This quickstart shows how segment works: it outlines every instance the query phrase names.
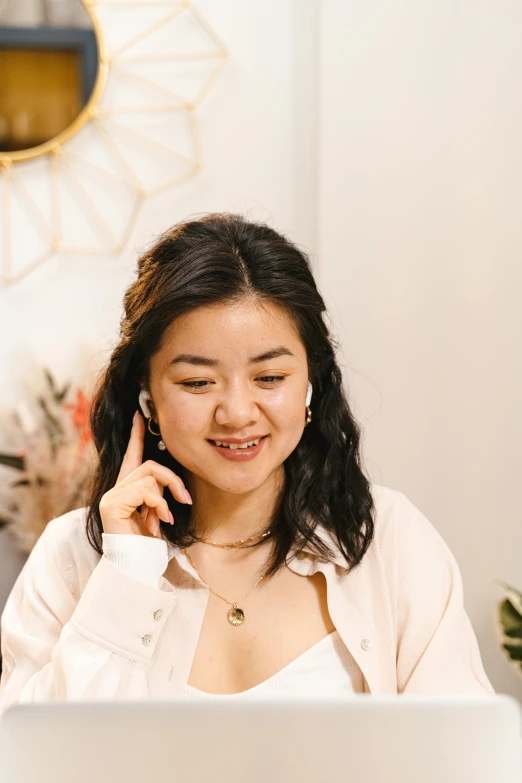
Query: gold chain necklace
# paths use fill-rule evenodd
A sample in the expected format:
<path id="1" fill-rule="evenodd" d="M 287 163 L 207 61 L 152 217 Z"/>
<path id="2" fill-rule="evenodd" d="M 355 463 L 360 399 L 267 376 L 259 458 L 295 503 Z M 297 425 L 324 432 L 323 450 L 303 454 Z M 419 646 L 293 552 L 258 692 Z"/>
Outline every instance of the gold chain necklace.
<path id="1" fill-rule="evenodd" d="M 225 543 L 217 542 L 206 539 L 202 539 L 200 542 L 205 543 L 224 548 L 232 548 L 240 546 L 244 543 L 258 539 L 260 540 L 269 535 L 272 532 L 269 530 L 267 532 L 249 537 L 235 542 L 229 543 Z"/>
<path id="2" fill-rule="evenodd" d="M 244 610 L 238 606 L 238 602 L 231 601 L 222 596 L 215 591 L 207 584 L 203 582 L 211 592 L 223 600 L 232 605 L 232 609 L 229 610 L 227 616 L 228 620 L 232 625 L 237 626 L 243 624 L 246 618 Z M 237 600 L 241 601 L 248 596 L 263 578 L 263 574 L 252 588 L 243 596 Z M 191 557 L 186 549 L 183 549 L 183 551 L 196 571 L 197 571 Z"/>

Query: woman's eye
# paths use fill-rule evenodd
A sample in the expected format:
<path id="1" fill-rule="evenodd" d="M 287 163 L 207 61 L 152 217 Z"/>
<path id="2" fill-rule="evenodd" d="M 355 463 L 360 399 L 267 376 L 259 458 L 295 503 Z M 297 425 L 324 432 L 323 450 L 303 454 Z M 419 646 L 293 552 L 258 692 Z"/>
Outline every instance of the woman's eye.
<path id="1" fill-rule="evenodd" d="M 192 382 L 185 382 L 181 383 L 182 386 L 194 388 L 203 388 L 200 386 L 196 384 L 206 384 L 209 382 L 201 381 L 196 381 Z"/>
<path id="2" fill-rule="evenodd" d="M 265 376 L 260 380 L 272 379 L 274 380 L 266 381 L 267 382 L 272 383 L 275 381 L 283 381 L 285 378 L 285 376 Z"/>
<path id="3" fill-rule="evenodd" d="M 210 383 L 206 381 L 194 381 L 190 382 L 182 382 L 181 385 L 187 387 L 201 389 L 206 387 L 204 386 Z M 264 376 L 259 379 L 269 384 L 279 381 L 284 381 L 285 376 Z"/>

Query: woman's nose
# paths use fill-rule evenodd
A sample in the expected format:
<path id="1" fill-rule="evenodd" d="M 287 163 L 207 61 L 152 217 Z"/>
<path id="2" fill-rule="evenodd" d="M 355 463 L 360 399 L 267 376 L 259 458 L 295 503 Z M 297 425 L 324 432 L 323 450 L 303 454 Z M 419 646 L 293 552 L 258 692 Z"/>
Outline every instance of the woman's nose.
<path id="1" fill-rule="evenodd" d="M 235 392 L 227 394 L 225 398 L 218 404 L 216 411 L 216 420 L 219 424 L 231 427 L 240 428 L 248 426 L 259 418 L 259 407 L 255 396 L 250 392 Z"/>

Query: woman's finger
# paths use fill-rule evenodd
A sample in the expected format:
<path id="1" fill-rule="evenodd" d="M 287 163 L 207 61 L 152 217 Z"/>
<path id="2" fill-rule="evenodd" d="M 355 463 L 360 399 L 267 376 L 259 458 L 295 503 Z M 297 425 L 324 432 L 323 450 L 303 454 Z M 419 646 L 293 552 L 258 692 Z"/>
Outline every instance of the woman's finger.
<path id="1" fill-rule="evenodd" d="M 133 482 L 139 478 L 147 476 L 153 476 L 163 492 L 163 487 L 168 486 L 174 498 L 183 503 L 187 503 L 188 501 L 185 495 L 186 490 L 182 479 L 171 470 L 165 466 L 158 463 L 153 460 L 147 460 L 118 482 L 116 486 L 124 486 L 129 483 Z"/>
<path id="2" fill-rule="evenodd" d="M 116 481 L 116 485 L 127 477 L 143 463 L 143 456 L 145 429 L 145 425 L 143 417 L 136 411 L 133 421 L 129 440 L 126 451 L 124 455 L 118 476 Z"/>

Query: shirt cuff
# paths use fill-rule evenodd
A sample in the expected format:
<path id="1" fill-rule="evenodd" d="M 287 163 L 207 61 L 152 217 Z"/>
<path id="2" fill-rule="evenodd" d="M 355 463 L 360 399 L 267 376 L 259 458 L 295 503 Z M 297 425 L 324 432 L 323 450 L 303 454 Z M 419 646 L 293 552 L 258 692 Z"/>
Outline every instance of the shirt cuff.
<path id="1" fill-rule="evenodd" d="M 168 555 L 167 542 L 163 539 L 131 534 L 112 534 L 102 533 L 103 553 L 110 562 L 137 580 L 154 587 L 158 587 L 159 580 L 168 566 Z"/>
<path id="2" fill-rule="evenodd" d="M 138 582 L 121 569 L 115 566 L 103 555 L 90 577 L 78 602 L 71 618 L 72 627 L 84 637 L 105 648 L 134 660 L 148 663 L 153 655 L 158 639 L 177 600 L 176 593 Z"/>

